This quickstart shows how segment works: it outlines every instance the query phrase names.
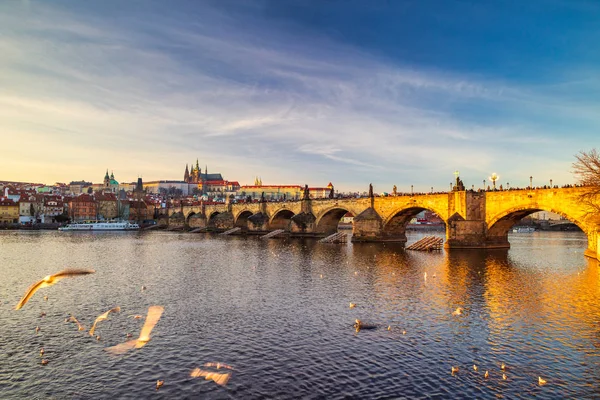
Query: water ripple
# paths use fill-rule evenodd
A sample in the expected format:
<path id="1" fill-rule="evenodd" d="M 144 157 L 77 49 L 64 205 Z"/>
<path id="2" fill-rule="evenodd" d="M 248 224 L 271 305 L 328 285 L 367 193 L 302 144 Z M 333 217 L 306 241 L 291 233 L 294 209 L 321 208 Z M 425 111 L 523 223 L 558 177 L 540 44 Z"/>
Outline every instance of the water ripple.
<path id="1" fill-rule="evenodd" d="M 593 398 L 599 380 L 600 314 L 599 278 L 596 262 L 582 258 L 587 239 L 576 232 L 511 236 L 511 251 L 432 253 L 405 252 L 395 244 L 321 245 L 312 240 L 269 240 L 155 232 L 151 233 L 103 234 L 44 232 L 0 232 L 0 268 L 4 278 L 0 287 L 0 398 L 138 399 L 143 398 L 287 399 L 406 398 Z M 136 314 L 144 315 L 151 304 L 166 307 L 147 345 L 117 358 L 102 349 L 127 341 L 126 332 L 137 336 L 144 321 L 129 317 Z M 65 280 L 36 294 L 20 312 L 12 309 L 30 283 L 66 267 L 95 268 L 94 276 Z M 222 387 L 201 378 L 190 378 L 190 371 L 212 360 L 235 366 L 229 385 Z M 88 329 L 99 314 L 119 304 L 122 309 L 97 326 L 100 342 L 64 319 L 73 313 Z M 352 325 L 356 317 L 377 328 L 356 332 Z M 48 364 L 42 366 L 39 351 L 43 346 Z M 507 364 L 507 380 L 502 379 L 501 363 Z M 549 380 L 546 386 L 537 385 L 538 375 Z M 462 316 L 451 315 L 458 306 L 464 310 Z M 159 390 L 154 389 L 157 379 L 166 381 Z M 451 366 L 460 366 L 460 372 L 451 375 Z"/>

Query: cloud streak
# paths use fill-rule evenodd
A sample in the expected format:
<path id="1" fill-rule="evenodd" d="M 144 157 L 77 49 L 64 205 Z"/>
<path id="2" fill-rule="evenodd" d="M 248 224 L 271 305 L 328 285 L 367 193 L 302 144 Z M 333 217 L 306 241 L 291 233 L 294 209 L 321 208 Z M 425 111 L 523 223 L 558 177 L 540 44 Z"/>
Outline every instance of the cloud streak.
<path id="1" fill-rule="evenodd" d="M 12 156 L 0 159 L 4 179 L 39 181 L 100 180 L 107 166 L 127 182 L 142 173 L 146 179 L 178 179 L 185 161 L 199 157 L 212 171 L 219 170 L 229 179 L 249 184 L 256 174 L 266 183 L 324 184 L 331 180 L 342 190 L 358 190 L 372 182 L 388 191 L 390 185 L 445 188 L 456 168 L 476 182 L 494 170 L 525 184 L 530 174 L 551 174 L 556 183 L 570 181 L 569 171 L 563 171 L 565 160 L 587 143 L 586 131 L 598 126 L 597 99 L 574 100 L 565 95 L 569 90 L 559 86 L 538 87 L 516 86 L 495 79 L 467 76 L 429 68 L 418 69 L 394 63 L 323 35 L 283 30 L 277 23 L 205 7 L 201 21 L 169 14 L 128 15 L 120 23 L 89 13 L 68 11 L 48 4 L 31 3 L 28 11 L 4 4 L 0 24 L 7 33 L 0 41 L 0 84 L 3 90 L 0 100 L 0 135 L 7 137 Z M 568 131 L 571 123 L 582 129 L 567 140 L 559 136 Z"/>

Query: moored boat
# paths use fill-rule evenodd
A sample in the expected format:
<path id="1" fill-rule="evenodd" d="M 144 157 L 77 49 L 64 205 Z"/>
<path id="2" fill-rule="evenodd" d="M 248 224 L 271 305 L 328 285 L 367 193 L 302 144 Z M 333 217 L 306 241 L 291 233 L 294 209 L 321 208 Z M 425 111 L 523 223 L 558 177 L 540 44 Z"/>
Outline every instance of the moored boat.
<path id="1" fill-rule="evenodd" d="M 113 231 L 117 230 L 120 231 L 135 230 L 139 230 L 140 226 L 136 223 L 131 223 L 128 221 L 112 220 L 110 221 L 86 221 L 70 223 L 63 227 L 57 228 L 61 231 Z"/>
<path id="2" fill-rule="evenodd" d="M 530 226 L 518 226 L 520 227 L 516 227 L 511 230 L 515 233 L 530 233 L 535 231 L 535 228 Z"/>

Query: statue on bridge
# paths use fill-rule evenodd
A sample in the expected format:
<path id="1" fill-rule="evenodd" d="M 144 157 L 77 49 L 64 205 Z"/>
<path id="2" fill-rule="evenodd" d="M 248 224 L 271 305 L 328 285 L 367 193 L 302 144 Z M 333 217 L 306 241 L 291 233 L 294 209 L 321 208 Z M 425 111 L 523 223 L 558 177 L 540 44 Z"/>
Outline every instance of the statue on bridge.
<path id="1" fill-rule="evenodd" d="M 393 196 L 397 196 L 397 186 L 395 185 L 393 186 L 393 190 L 392 192 Z"/>
<path id="2" fill-rule="evenodd" d="M 264 203 L 265 202 L 266 202 L 265 196 L 265 192 L 264 191 L 261 193 L 261 197 L 260 202 Z"/>
<path id="3" fill-rule="evenodd" d="M 309 200 L 310 198 L 308 185 L 306 184 L 305 184 L 303 196 L 303 200 Z"/>

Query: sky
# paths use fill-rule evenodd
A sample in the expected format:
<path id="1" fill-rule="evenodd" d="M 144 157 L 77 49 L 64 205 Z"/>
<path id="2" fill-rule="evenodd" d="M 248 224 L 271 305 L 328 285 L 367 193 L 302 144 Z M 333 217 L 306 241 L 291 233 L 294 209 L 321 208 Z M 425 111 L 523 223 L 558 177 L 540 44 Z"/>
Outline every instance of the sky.
<path id="1" fill-rule="evenodd" d="M 107 169 L 120 181 L 182 179 L 185 165 L 198 160 L 201 167 L 244 185 L 261 176 L 263 184 L 295 184 L 325 187 L 331 181 L 338 191 L 365 191 L 371 182 L 377 192 L 411 191 L 447 190 L 456 170 L 467 187 L 480 188 L 494 171 L 503 185 L 527 186 L 532 175 L 534 185 L 574 183 L 571 165 L 576 153 L 600 147 L 600 1 L 588 0 L 413 0 L 195 0 L 155 1 L 151 0 L 55 1 L 15 0 L 0 3 L 0 180 L 52 183 L 79 180 L 101 182 Z"/>

